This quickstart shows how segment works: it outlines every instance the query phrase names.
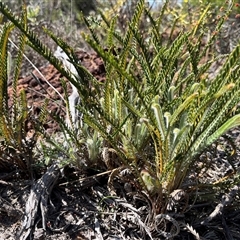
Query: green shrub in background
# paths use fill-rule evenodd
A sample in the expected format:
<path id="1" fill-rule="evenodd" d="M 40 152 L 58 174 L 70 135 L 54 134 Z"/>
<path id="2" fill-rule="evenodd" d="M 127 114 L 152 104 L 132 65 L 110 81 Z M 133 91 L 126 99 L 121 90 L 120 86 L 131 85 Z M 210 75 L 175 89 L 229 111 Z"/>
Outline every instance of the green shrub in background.
<path id="1" fill-rule="evenodd" d="M 38 39 L 34 33 L 19 20 L 1 3 L 0 10 L 22 33 L 26 37 L 31 47 L 50 62 L 77 87 L 81 98 L 81 104 L 77 107 L 84 115 L 84 125 L 78 136 L 66 128 L 72 139 L 82 151 L 88 152 L 85 167 L 96 165 L 100 167 L 105 165 L 117 174 L 118 169 L 128 169 L 135 178 L 135 186 L 138 192 L 145 191 L 151 200 L 156 213 L 165 213 L 170 195 L 174 190 L 181 188 L 190 170 L 199 159 L 199 155 L 222 135 L 240 124 L 240 116 L 238 104 L 240 99 L 239 60 L 239 44 L 228 56 L 225 63 L 217 75 L 210 78 L 208 72 L 211 65 L 217 58 L 213 53 L 210 57 L 206 54 L 216 38 L 216 33 L 220 30 L 225 18 L 229 13 L 230 7 L 218 21 L 214 31 L 203 47 L 202 40 L 208 30 L 206 20 L 209 14 L 208 7 L 204 11 L 197 24 L 188 30 L 180 32 L 174 41 L 163 42 L 161 29 L 168 1 L 163 6 L 157 18 L 153 17 L 150 11 L 145 7 L 144 0 L 139 0 L 133 16 L 123 34 L 115 30 L 116 18 L 109 22 L 102 14 L 102 21 L 95 21 L 95 18 L 85 20 L 91 34 L 83 34 L 84 39 L 104 59 L 106 70 L 106 79 L 105 83 L 99 83 L 88 71 L 78 64 L 70 47 L 50 32 L 46 31 L 53 39 L 68 55 L 70 60 L 77 70 L 79 75 L 79 81 L 74 80 L 69 73 L 62 68 L 60 63 L 47 48 Z M 150 24 L 147 39 L 139 26 L 145 14 Z M 104 34 L 104 42 L 99 40 L 98 33 Z M 174 24 L 172 31 L 178 25 Z M 212 188 L 212 184 L 205 187 Z M 76 162 L 84 159 L 75 159 Z"/>

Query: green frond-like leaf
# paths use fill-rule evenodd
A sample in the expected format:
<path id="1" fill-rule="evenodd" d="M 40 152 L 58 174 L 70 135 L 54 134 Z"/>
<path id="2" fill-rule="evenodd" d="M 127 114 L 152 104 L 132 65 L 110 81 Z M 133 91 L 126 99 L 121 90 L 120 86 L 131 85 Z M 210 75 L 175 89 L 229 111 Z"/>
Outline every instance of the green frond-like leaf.
<path id="1" fill-rule="evenodd" d="M 145 1 L 143 0 L 139 0 L 137 5 L 135 11 L 128 28 L 124 38 L 124 42 L 123 49 L 121 54 L 120 59 L 122 59 L 121 64 L 122 67 L 125 67 L 126 65 L 126 60 L 128 53 L 128 52 L 132 46 L 131 46 L 133 42 L 132 41 L 133 34 L 131 28 L 137 28 L 138 24 L 139 24 L 139 20 L 142 14 L 144 9 Z"/>
<path id="2" fill-rule="evenodd" d="M 206 123 L 206 128 L 204 128 L 200 131 L 202 132 L 198 138 L 196 140 L 191 147 L 191 151 L 188 151 L 192 154 L 195 154 L 202 150 L 203 147 L 207 147 L 206 142 L 207 139 L 209 135 L 213 134 L 213 132 L 217 130 L 218 126 L 220 126 L 224 123 L 222 122 L 226 117 L 226 112 L 231 104 L 233 100 L 236 95 L 239 95 L 239 92 L 236 92 L 234 95 L 227 99 L 229 100 L 223 105 L 221 109 L 216 109 L 217 113 L 214 113 L 214 118 L 215 119 L 209 118 L 213 120 L 210 123 L 208 120 L 208 126 Z M 211 117 L 211 115 L 209 115 L 207 116 Z"/>
<path id="3" fill-rule="evenodd" d="M 134 145 L 136 148 L 136 149 L 140 150 L 140 151 L 144 149 L 144 147 L 149 140 L 149 134 L 146 124 L 142 123 L 141 122 L 139 119 L 139 123 L 136 124 L 135 127 L 133 135 L 134 133 Z"/>
<path id="4" fill-rule="evenodd" d="M 14 128 L 14 132 L 16 141 L 16 144 L 19 148 L 22 144 L 22 140 L 25 139 L 26 134 L 25 130 L 25 126 L 28 115 L 27 101 L 25 92 L 23 89 L 20 93 L 20 101 L 18 107 L 18 114 L 17 114 L 15 122 L 12 124 L 15 124 Z"/>
<path id="5" fill-rule="evenodd" d="M 198 31 L 199 27 L 204 23 L 208 13 L 211 5 L 209 3 L 205 8 L 201 16 L 200 17 L 200 18 L 197 23 L 194 29 L 193 30 L 193 36 L 195 36 Z"/>
<path id="6" fill-rule="evenodd" d="M 178 57 L 181 56 L 184 44 L 187 40 L 189 35 L 189 33 L 185 33 L 183 34 L 179 34 L 179 35 L 174 41 L 169 48 L 164 54 L 166 57 L 166 61 L 164 64 L 164 69 L 167 75 L 171 70 L 173 67 L 174 69 L 174 64 Z"/>
<path id="7" fill-rule="evenodd" d="M 159 33 L 160 30 L 160 27 L 162 23 L 165 13 L 166 15 L 166 10 L 169 5 L 169 0 L 166 0 L 161 9 L 158 19 L 157 19 L 156 24 L 154 24 L 156 29 Z"/>
<path id="8" fill-rule="evenodd" d="M 101 15 L 101 20 L 105 23 L 108 29 L 110 28 L 110 22 L 107 18 L 105 14 L 104 15 L 103 11 L 99 11 L 100 17 Z"/>
<path id="9" fill-rule="evenodd" d="M 154 112 L 154 116 L 155 116 L 158 128 L 158 129 L 160 133 L 161 140 L 164 141 L 165 139 L 166 133 L 166 129 L 163 116 L 164 116 L 160 105 L 158 103 L 154 103 L 152 106 L 152 108 Z"/>
<path id="10" fill-rule="evenodd" d="M 17 113 L 18 98 L 17 93 L 17 85 L 20 73 L 22 61 L 23 59 L 23 54 L 26 41 L 26 38 L 24 34 L 21 34 L 20 41 L 18 47 L 18 52 L 17 57 L 15 63 L 14 73 L 13 80 L 13 97 L 12 95 L 13 103 L 13 121 L 16 121 Z"/>
<path id="11" fill-rule="evenodd" d="M 207 138 L 206 144 L 209 145 L 216 141 L 217 139 L 231 129 L 240 125 L 240 114 L 237 114 L 229 119 L 211 135 Z"/>
<path id="12" fill-rule="evenodd" d="M 217 34 L 211 34 L 211 36 L 209 40 L 200 53 L 200 59 L 202 59 L 202 57 L 206 55 L 206 53 L 211 45 L 213 44 L 217 37 L 219 32 L 220 32 L 222 27 L 226 20 L 230 15 L 232 10 L 234 1 L 230 1 L 232 2 L 229 2 L 227 9 L 225 10 L 225 14 L 218 19 L 217 24 L 214 32 Z M 204 16 L 207 12 L 207 7 L 206 9 L 202 15 Z M 209 13 L 211 14 L 210 10 Z M 203 16 L 202 19 L 204 19 Z M 204 22 L 203 20 L 202 22 Z"/>
<path id="13" fill-rule="evenodd" d="M 144 116 L 141 112 L 132 105 L 127 101 L 123 98 L 122 97 L 122 101 L 124 104 L 134 115 L 140 117 L 138 118 L 143 118 Z"/>
<path id="14" fill-rule="evenodd" d="M 92 117 L 92 116 L 85 114 L 84 118 L 84 122 L 88 124 L 90 126 L 95 130 L 100 133 L 101 136 L 108 141 L 111 146 L 116 150 L 119 156 L 122 160 L 124 162 L 126 162 L 126 158 L 122 151 L 118 148 L 120 147 L 116 145 L 116 143 L 109 133 L 108 133 L 106 128 L 105 128 Z"/>
<path id="15" fill-rule="evenodd" d="M 171 153 L 170 159 L 175 159 L 177 154 L 179 154 L 179 151 L 180 153 L 182 148 L 183 150 L 183 146 L 182 146 L 184 141 L 188 140 L 188 137 L 190 126 L 188 123 L 180 129 L 176 128 L 173 131 L 174 136 L 173 141 L 171 144 L 170 149 L 170 155 Z"/>
<path id="16" fill-rule="evenodd" d="M 179 109 L 176 109 L 171 117 L 170 124 L 170 126 L 173 126 L 176 121 L 179 120 L 179 116 L 182 112 L 182 111 L 186 110 L 191 103 L 195 100 L 198 95 L 198 93 L 194 93 L 188 97 L 178 108 Z"/>
<path id="17" fill-rule="evenodd" d="M 135 38 L 139 48 L 142 53 L 141 55 L 139 54 L 137 54 L 137 56 L 141 56 L 143 57 L 145 61 L 144 62 L 144 67 L 147 68 L 149 73 L 150 73 L 154 70 L 152 69 L 151 68 L 151 64 L 150 53 L 149 48 L 150 50 L 150 46 L 138 31 L 138 30 L 131 25 L 129 27 L 131 30 L 133 34 L 134 39 Z M 143 69 L 143 66 L 142 67 Z"/>
<path id="18" fill-rule="evenodd" d="M 9 23 L 6 23 L 3 28 L 2 30 L 0 42 L 0 117 L 1 133 L 4 137 L 6 141 L 10 141 L 12 138 L 12 134 L 11 130 L 8 126 L 9 119 L 8 98 L 8 93 L 7 89 L 8 83 L 8 51 L 7 53 L 8 45 L 8 39 L 10 34 L 14 27 L 14 25 Z"/>
<path id="19" fill-rule="evenodd" d="M 111 77 L 107 77 L 105 85 L 104 98 L 104 110 L 109 119 L 113 120 L 112 111 L 113 111 L 112 106 L 113 108 L 112 103 L 112 94 L 113 88 L 112 79 Z"/>
<path id="20" fill-rule="evenodd" d="M 47 120 L 48 114 L 48 110 L 49 112 L 48 108 L 49 100 L 47 97 L 44 101 L 44 103 L 42 107 L 41 106 L 41 111 L 39 116 L 39 120 L 42 124 L 43 123 Z"/>
<path id="21" fill-rule="evenodd" d="M 116 17 L 112 19 L 109 30 L 108 29 L 107 44 L 110 49 L 112 49 L 110 48 L 114 46 L 113 38 L 114 36 L 114 34 L 113 34 L 115 29 L 116 23 Z"/>
<path id="22" fill-rule="evenodd" d="M 1 83 L 0 89 L 1 93 L 1 97 L 6 98 L 7 89 L 8 73 L 8 39 L 10 34 L 14 27 L 14 25 L 10 23 L 6 23 L 3 27 L 1 34 L 0 45 L 0 62 L 1 60 L 0 69 L 0 78 L 1 80 L 0 85 Z M 7 105 L 6 99 L 1 99 L 1 102 L 3 102 Z M 2 108 L 1 111 L 3 110 Z"/>
<path id="23" fill-rule="evenodd" d="M 148 62 L 138 53 L 136 49 L 135 50 L 134 48 L 130 50 L 131 54 L 133 55 L 140 65 L 141 66 L 141 70 L 145 73 L 144 75 L 149 83 L 150 81 L 151 83 L 152 76 L 151 78 L 151 73 L 152 71 Z"/>
<path id="24" fill-rule="evenodd" d="M 123 116 L 122 102 L 121 97 L 119 91 L 116 89 L 114 89 L 113 102 L 113 109 L 115 117 L 115 119 L 118 119 L 119 124 L 123 119 L 122 120 Z"/>
<path id="25" fill-rule="evenodd" d="M 134 14 L 132 18 L 131 23 L 132 27 L 137 27 L 139 25 L 140 19 L 141 16 L 144 10 L 145 5 L 145 1 L 143 0 L 139 0 L 136 6 Z"/>
<path id="26" fill-rule="evenodd" d="M 90 31 L 93 38 L 97 44 L 100 44 L 100 40 L 98 39 L 97 35 L 94 31 L 94 30 L 91 25 L 91 24 L 87 18 L 83 17 L 83 19 L 86 25 Z"/>
<path id="27" fill-rule="evenodd" d="M 145 7 L 145 13 L 149 19 L 151 23 L 152 31 L 153 37 L 152 37 L 153 39 L 152 40 L 155 47 L 155 51 L 156 50 L 158 51 L 161 46 L 162 42 L 162 38 L 158 27 L 157 24 L 156 20 L 153 17 L 151 13 L 148 8 L 147 10 Z M 166 7 L 166 2 L 165 5 Z"/>
<path id="28" fill-rule="evenodd" d="M 208 99 L 208 98 L 212 97 L 212 95 L 219 91 L 222 87 L 231 81 L 233 81 L 229 77 L 233 70 L 239 66 L 239 61 L 237 60 L 240 52 L 240 46 L 238 45 L 231 53 L 225 62 L 225 63 L 222 67 L 219 73 L 216 77 L 214 81 L 210 85 L 208 93 L 206 97 L 206 102 Z"/>

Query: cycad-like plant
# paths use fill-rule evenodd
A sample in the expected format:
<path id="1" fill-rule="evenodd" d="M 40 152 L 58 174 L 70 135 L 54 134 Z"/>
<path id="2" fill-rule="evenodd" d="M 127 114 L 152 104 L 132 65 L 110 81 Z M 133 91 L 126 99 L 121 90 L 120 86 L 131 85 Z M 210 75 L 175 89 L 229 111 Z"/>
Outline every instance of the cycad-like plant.
<path id="1" fill-rule="evenodd" d="M 36 134 L 28 135 L 27 124 L 32 121 L 31 118 L 31 109 L 27 106 L 26 95 L 23 89 L 20 93 L 17 93 L 17 82 L 19 77 L 25 44 L 26 44 L 26 37 L 24 34 L 20 34 L 19 39 L 18 53 L 17 54 L 15 64 L 13 69 L 12 59 L 8 50 L 8 45 L 10 44 L 9 39 L 14 28 L 13 23 L 6 23 L 1 27 L 0 42 L 0 118 L 0 134 L 1 138 L 0 165 L 2 168 L 9 169 L 16 167 L 21 171 L 25 171 L 30 174 L 32 173 L 31 169 L 33 162 L 32 152 L 36 139 Z M 11 102 L 8 90 L 8 83 L 10 80 L 10 72 L 13 71 L 12 84 L 12 91 Z M 24 13 L 20 18 L 23 26 L 27 25 Z"/>
<path id="2" fill-rule="evenodd" d="M 149 11 L 144 6 L 144 1 L 139 1 L 134 15 L 124 36 L 115 31 L 115 18 L 109 24 L 103 16 L 103 22 L 100 27 L 107 31 L 106 40 L 109 51 L 105 51 L 95 32 L 91 30 L 92 35 L 84 35 L 85 39 L 105 61 L 107 69 L 107 79 L 104 85 L 104 93 L 100 106 L 99 114 L 96 119 L 88 112 L 84 112 L 85 122 L 101 134 L 119 154 L 123 164 L 131 168 L 150 195 L 156 196 L 160 203 L 158 209 L 164 212 L 167 197 L 175 190 L 180 188 L 190 169 L 199 160 L 198 156 L 224 133 L 240 124 L 240 115 L 238 105 L 240 96 L 239 67 L 239 45 L 229 55 L 218 74 L 211 78 L 208 72 L 211 65 L 218 58 L 213 55 L 203 62 L 209 49 L 214 42 L 216 37 L 228 12 L 219 19 L 215 31 L 203 47 L 202 40 L 206 33 L 205 28 L 205 20 L 208 14 L 208 7 L 203 13 L 197 25 L 186 31 L 182 31 L 172 43 L 167 45 L 163 44 L 160 30 L 161 22 L 167 2 L 163 7 L 159 17 L 155 20 Z M 151 24 L 148 39 L 144 38 L 138 28 L 142 14 L 146 14 Z M 115 46 L 120 47 L 120 52 L 116 55 L 112 50 Z M 156 154 L 150 153 L 152 140 Z M 143 153 L 149 151 L 147 156 Z"/>
<path id="3" fill-rule="evenodd" d="M 204 61 L 206 54 L 216 38 L 216 34 L 212 35 L 203 46 L 202 41 L 205 35 L 205 19 L 208 14 L 208 7 L 203 13 L 197 24 L 191 29 L 182 31 L 173 42 L 164 43 L 161 34 L 161 24 L 168 2 L 163 6 L 158 18 L 154 18 L 151 13 L 144 5 L 144 0 L 140 0 L 126 31 L 123 35 L 115 30 L 115 18 L 109 23 L 102 13 L 102 21 L 91 22 L 88 18 L 84 20 L 89 28 L 90 34 L 83 35 L 86 41 L 105 60 L 106 74 L 106 80 L 103 84 L 98 82 L 84 68 L 77 63 L 72 50 L 68 45 L 57 38 L 51 33 L 46 31 L 53 39 L 67 54 L 71 63 L 75 66 L 79 76 L 78 80 L 72 78 L 71 74 L 64 70 L 48 49 L 38 41 L 37 37 L 16 18 L 0 3 L 0 9 L 20 30 L 27 37 L 30 44 L 36 51 L 50 61 L 78 90 L 81 100 L 81 105 L 77 108 L 83 115 L 84 125 L 80 135 L 76 137 L 72 136 L 82 146 L 86 146 L 88 150 L 90 159 L 100 160 L 102 151 L 103 160 L 109 168 L 128 168 L 135 177 L 135 187 L 139 187 L 138 191 L 146 191 L 154 204 L 157 212 L 162 212 L 166 211 L 169 195 L 175 190 L 181 187 L 191 167 L 199 160 L 198 156 L 224 133 L 240 124 L 240 115 L 238 106 L 240 95 L 239 66 L 239 45 L 229 55 L 218 74 L 210 79 L 208 72 L 211 65 L 216 59 L 214 54 Z M 151 25 L 147 36 L 140 31 L 138 26 L 144 14 Z M 215 33 L 219 31 L 228 11 L 216 25 Z M 98 37 L 98 32 L 106 33 L 106 40 L 103 44 Z M 115 152 L 113 163 L 109 161 L 109 152 Z"/>

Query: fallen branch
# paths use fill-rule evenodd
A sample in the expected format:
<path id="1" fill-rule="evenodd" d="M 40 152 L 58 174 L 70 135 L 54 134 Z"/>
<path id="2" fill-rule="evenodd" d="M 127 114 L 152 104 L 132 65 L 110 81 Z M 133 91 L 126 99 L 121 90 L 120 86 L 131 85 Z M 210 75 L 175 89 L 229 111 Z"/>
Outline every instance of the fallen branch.
<path id="1" fill-rule="evenodd" d="M 46 225 L 47 205 L 49 196 L 55 184 L 59 177 L 60 173 L 60 169 L 58 164 L 54 163 L 40 179 L 34 184 L 33 185 L 27 202 L 26 205 L 25 213 L 23 221 L 21 230 L 19 234 L 18 239 L 23 240 L 27 239 L 28 237 L 32 232 L 37 221 L 36 221 L 39 214 L 38 214 L 40 209 L 42 220 L 42 227 L 45 232 L 46 230 Z"/>
<path id="2" fill-rule="evenodd" d="M 233 199 L 236 195 L 238 192 L 239 188 L 236 184 L 230 191 L 230 192 L 226 194 L 222 197 L 222 201 L 216 206 L 214 211 L 203 221 L 201 223 L 202 225 L 206 225 L 207 224 L 218 215 L 222 215 L 223 210 L 225 206 L 231 203 Z"/>

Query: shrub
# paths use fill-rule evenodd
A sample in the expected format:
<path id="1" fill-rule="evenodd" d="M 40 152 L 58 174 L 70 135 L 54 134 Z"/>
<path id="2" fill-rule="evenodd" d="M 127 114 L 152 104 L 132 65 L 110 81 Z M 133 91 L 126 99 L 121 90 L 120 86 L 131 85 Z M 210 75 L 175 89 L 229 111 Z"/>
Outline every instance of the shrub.
<path id="1" fill-rule="evenodd" d="M 24 49 L 26 41 L 26 36 L 23 34 L 20 35 L 18 51 L 14 66 L 12 63 L 13 61 L 8 50 L 8 39 L 14 28 L 14 25 L 10 23 L 6 23 L 1 30 L 0 43 L 0 95 L 0 134 L 1 138 L 0 151 L 0 162 L 1 168 L 10 169 L 17 168 L 18 170 L 23 171 L 32 176 L 32 167 L 34 163 L 33 154 L 33 149 L 35 145 L 38 133 L 33 131 L 31 135 L 29 132 L 29 124 L 34 125 L 34 123 L 31 109 L 28 107 L 24 89 L 17 93 L 17 84 L 20 72 Z M 10 79 L 10 71 L 13 70 L 13 77 L 12 82 L 13 90 L 11 100 L 8 91 L 8 86 Z"/>
<path id="2" fill-rule="evenodd" d="M 104 85 L 103 96 L 94 104 L 98 114 L 93 116 L 90 109 L 83 109 L 86 123 L 101 134 L 117 152 L 123 164 L 132 170 L 144 189 L 156 200 L 157 209 L 161 212 L 165 211 L 166 203 L 171 193 L 175 190 L 180 188 L 192 166 L 199 160 L 199 155 L 222 135 L 230 129 L 239 125 L 240 116 L 238 107 L 239 99 L 239 74 L 238 70 L 239 44 L 227 58 L 219 73 L 211 79 L 208 72 L 211 65 L 218 57 L 205 55 L 217 37 L 213 32 L 210 38 L 202 47 L 203 40 L 208 30 L 205 21 L 209 13 L 207 7 L 197 24 L 189 30 L 181 32 L 172 43 L 163 44 L 160 28 L 167 2 L 163 7 L 159 17 L 154 19 L 149 11 L 144 6 L 144 1 L 139 1 L 134 15 L 124 36 L 115 31 L 115 19 L 100 26 L 107 31 L 106 41 L 109 51 L 105 50 L 92 28 L 92 35 L 83 35 L 86 40 L 105 61 L 107 72 L 107 79 Z M 144 38 L 138 27 L 144 13 L 151 23 L 148 38 Z M 229 12 L 225 12 L 216 25 L 214 32 L 219 32 L 224 21 Z M 121 48 L 120 52 L 115 55 L 112 50 L 117 46 Z"/>
<path id="3" fill-rule="evenodd" d="M 84 40 L 105 60 L 106 74 L 106 81 L 102 83 L 98 82 L 87 70 L 77 63 L 72 48 L 48 31 L 46 31 L 52 38 L 66 53 L 78 72 L 79 82 L 72 78 L 71 74 L 62 68 L 60 63 L 46 47 L 38 39 L 32 31 L 13 15 L 9 11 L 4 5 L 0 3 L 0 11 L 19 28 L 23 35 L 28 38 L 29 44 L 40 54 L 53 64 L 78 89 L 81 100 L 81 104 L 75 107 L 84 115 L 84 125 L 78 136 L 69 129 L 64 128 L 80 149 L 88 152 L 87 166 L 101 163 L 112 169 L 114 174 L 110 175 L 109 184 L 113 181 L 113 176 L 123 169 L 127 169 L 134 177 L 134 185 L 138 190 L 147 192 L 156 212 L 160 213 L 166 212 L 170 194 L 181 187 L 190 170 L 199 159 L 200 154 L 226 132 L 240 124 L 240 115 L 238 105 L 240 96 L 239 63 L 239 45 L 228 55 L 224 64 L 218 74 L 211 78 L 208 71 L 213 62 L 220 58 L 213 55 L 207 55 L 209 49 L 214 42 L 217 34 L 220 30 L 225 18 L 229 13 L 230 9 L 220 18 L 210 38 L 202 45 L 207 29 L 206 20 L 209 13 L 207 7 L 197 24 L 188 30 L 180 32 L 174 41 L 163 42 L 161 31 L 162 21 L 168 2 L 164 5 L 158 17 L 154 18 L 151 13 L 144 5 L 144 0 L 140 0 L 126 31 L 122 34 L 115 30 L 116 17 L 109 22 L 102 14 L 102 21 L 95 21 L 95 18 L 85 20 L 91 34 L 83 34 Z M 147 16 L 150 23 L 147 38 L 139 26 L 143 16 Z M 100 41 L 98 36 L 100 32 L 105 38 L 104 42 Z M 114 157 L 110 159 L 111 152 Z"/>

